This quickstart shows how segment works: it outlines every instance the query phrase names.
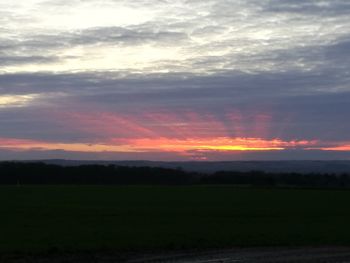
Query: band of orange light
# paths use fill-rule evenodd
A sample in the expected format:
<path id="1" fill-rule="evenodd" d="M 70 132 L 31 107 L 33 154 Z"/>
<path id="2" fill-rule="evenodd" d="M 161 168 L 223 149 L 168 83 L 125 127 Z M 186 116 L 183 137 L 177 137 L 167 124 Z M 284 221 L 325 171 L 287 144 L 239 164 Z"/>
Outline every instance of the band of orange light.
<path id="1" fill-rule="evenodd" d="M 284 141 L 280 139 L 270 139 L 272 140 L 257 138 L 236 138 L 221 137 L 217 138 L 202 138 L 183 139 L 161 138 L 121 139 L 110 140 L 109 142 L 88 144 L 89 143 L 61 143 L 37 141 L 33 140 L 15 139 L 0 139 L 0 147 L 21 150 L 29 150 L 33 149 L 42 150 L 60 150 L 78 152 L 152 152 L 156 151 L 165 152 L 207 151 L 272 151 L 288 149 L 298 147 L 311 146 L 315 144 L 315 141 L 294 141 Z"/>

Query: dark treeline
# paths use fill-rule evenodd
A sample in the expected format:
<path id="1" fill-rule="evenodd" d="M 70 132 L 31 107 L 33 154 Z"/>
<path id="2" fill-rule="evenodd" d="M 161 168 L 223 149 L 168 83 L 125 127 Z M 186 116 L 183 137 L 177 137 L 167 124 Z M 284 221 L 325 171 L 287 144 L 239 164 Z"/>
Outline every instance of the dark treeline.
<path id="1" fill-rule="evenodd" d="M 70 166 L 63 166 L 39 163 L 2 162 L 0 165 L 0 184 L 122 184 L 168 184 L 172 185 L 181 184 L 189 184 L 195 178 L 193 174 L 187 173 L 178 169 L 173 169 L 146 167 L 133 167 L 109 165 L 92 165 Z"/>
<path id="2" fill-rule="evenodd" d="M 210 174 L 203 174 L 192 172 L 187 172 L 180 169 L 175 169 L 152 167 L 135 167 L 108 165 L 92 165 L 70 166 L 63 166 L 41 163 L 0 162 L 0 184 L 6 185 L 41 184 L 69 184 L 84 185 L 89 184 L 112 185 L 128 185 L 133 184 L 156 185 L 181 185 L 204 184 L 229 184 L 253 186 L 263 186 L 274 187 L 281 186 L 329 188 L 350 188 L 350 173 L 346 174 L 320 174 L 316 173 L 310 174 L 286 173 L 268 173 L 259 171 L 243 172 L 227 171 Z"/>

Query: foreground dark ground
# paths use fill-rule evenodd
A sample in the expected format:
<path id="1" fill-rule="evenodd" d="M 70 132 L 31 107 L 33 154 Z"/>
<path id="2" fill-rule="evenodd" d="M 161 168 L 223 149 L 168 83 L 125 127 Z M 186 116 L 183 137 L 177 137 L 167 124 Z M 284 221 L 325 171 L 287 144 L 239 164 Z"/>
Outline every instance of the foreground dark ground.
<path id="1" fill-rule="evenodd" d="M 3 262 L 15 259 L 17 254 L 23 261 L 24 255 L 53 255 L 57 258 L 61 255 L 88 257 L 90 255 L 112 255 L 121 262 L 131 255 L 136 259 L 142 254 L 158 255 L 165 251 L 197 251 L 238 247 L 272 247 L 331 246 L 337 249 L 341 246 L 350 246 L 350 229 L 348 225 L 350 221 L 350 191 L 342 190 L 278 189 L 238 188 L 231 186 L 118 186 L 1 186 L 0 191 L 0 251 Z M 93 262 L 117 262 L 113 261 L 90 261 Z M 46 256 L 40 258 L 45 261 Z"/>

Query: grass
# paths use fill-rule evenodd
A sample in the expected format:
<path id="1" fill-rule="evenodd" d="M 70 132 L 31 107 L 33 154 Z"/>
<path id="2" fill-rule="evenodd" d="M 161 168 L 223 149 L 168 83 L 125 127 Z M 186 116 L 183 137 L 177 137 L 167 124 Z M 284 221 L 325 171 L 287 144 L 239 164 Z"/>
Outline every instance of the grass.
<path id="1" fill-rule="evenodd" d="M 41 252 L 55 249 L 71 251 L 78 250 L 118 250 L 122 251 L 133 250 L 164 249 L 209 248 L 237 246 L 309 245 L 350 245 L 350 191 L 324 190 L 264 189 L 237 188 L 229 186 L 189 186 L 185 187 L 141 186 L 116 187 L 112 186 L 26 186 L 18 187 L 2 186 L 0 190 L 0 252 Z"/>

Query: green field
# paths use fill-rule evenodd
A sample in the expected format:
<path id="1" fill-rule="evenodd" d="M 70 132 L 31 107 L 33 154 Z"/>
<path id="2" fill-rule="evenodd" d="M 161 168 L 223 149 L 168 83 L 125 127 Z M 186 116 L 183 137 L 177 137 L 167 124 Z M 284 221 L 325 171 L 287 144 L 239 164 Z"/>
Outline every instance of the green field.
<path id="1" fill-rule="evenodd" d="M 55 249 L 71 251 L 80 250 L 128 250 L 208 248 L 239 246 L 302 245 L 350 245 L 350 191 L 322 190 L 262 189 L 237 188 L 228 186 L 187 186 L 183 187 L 139 186 L 118 187 L 108 186 L 35 186 L 9 187 L 0 187 L 0 252 L 37 252 Z"/>

